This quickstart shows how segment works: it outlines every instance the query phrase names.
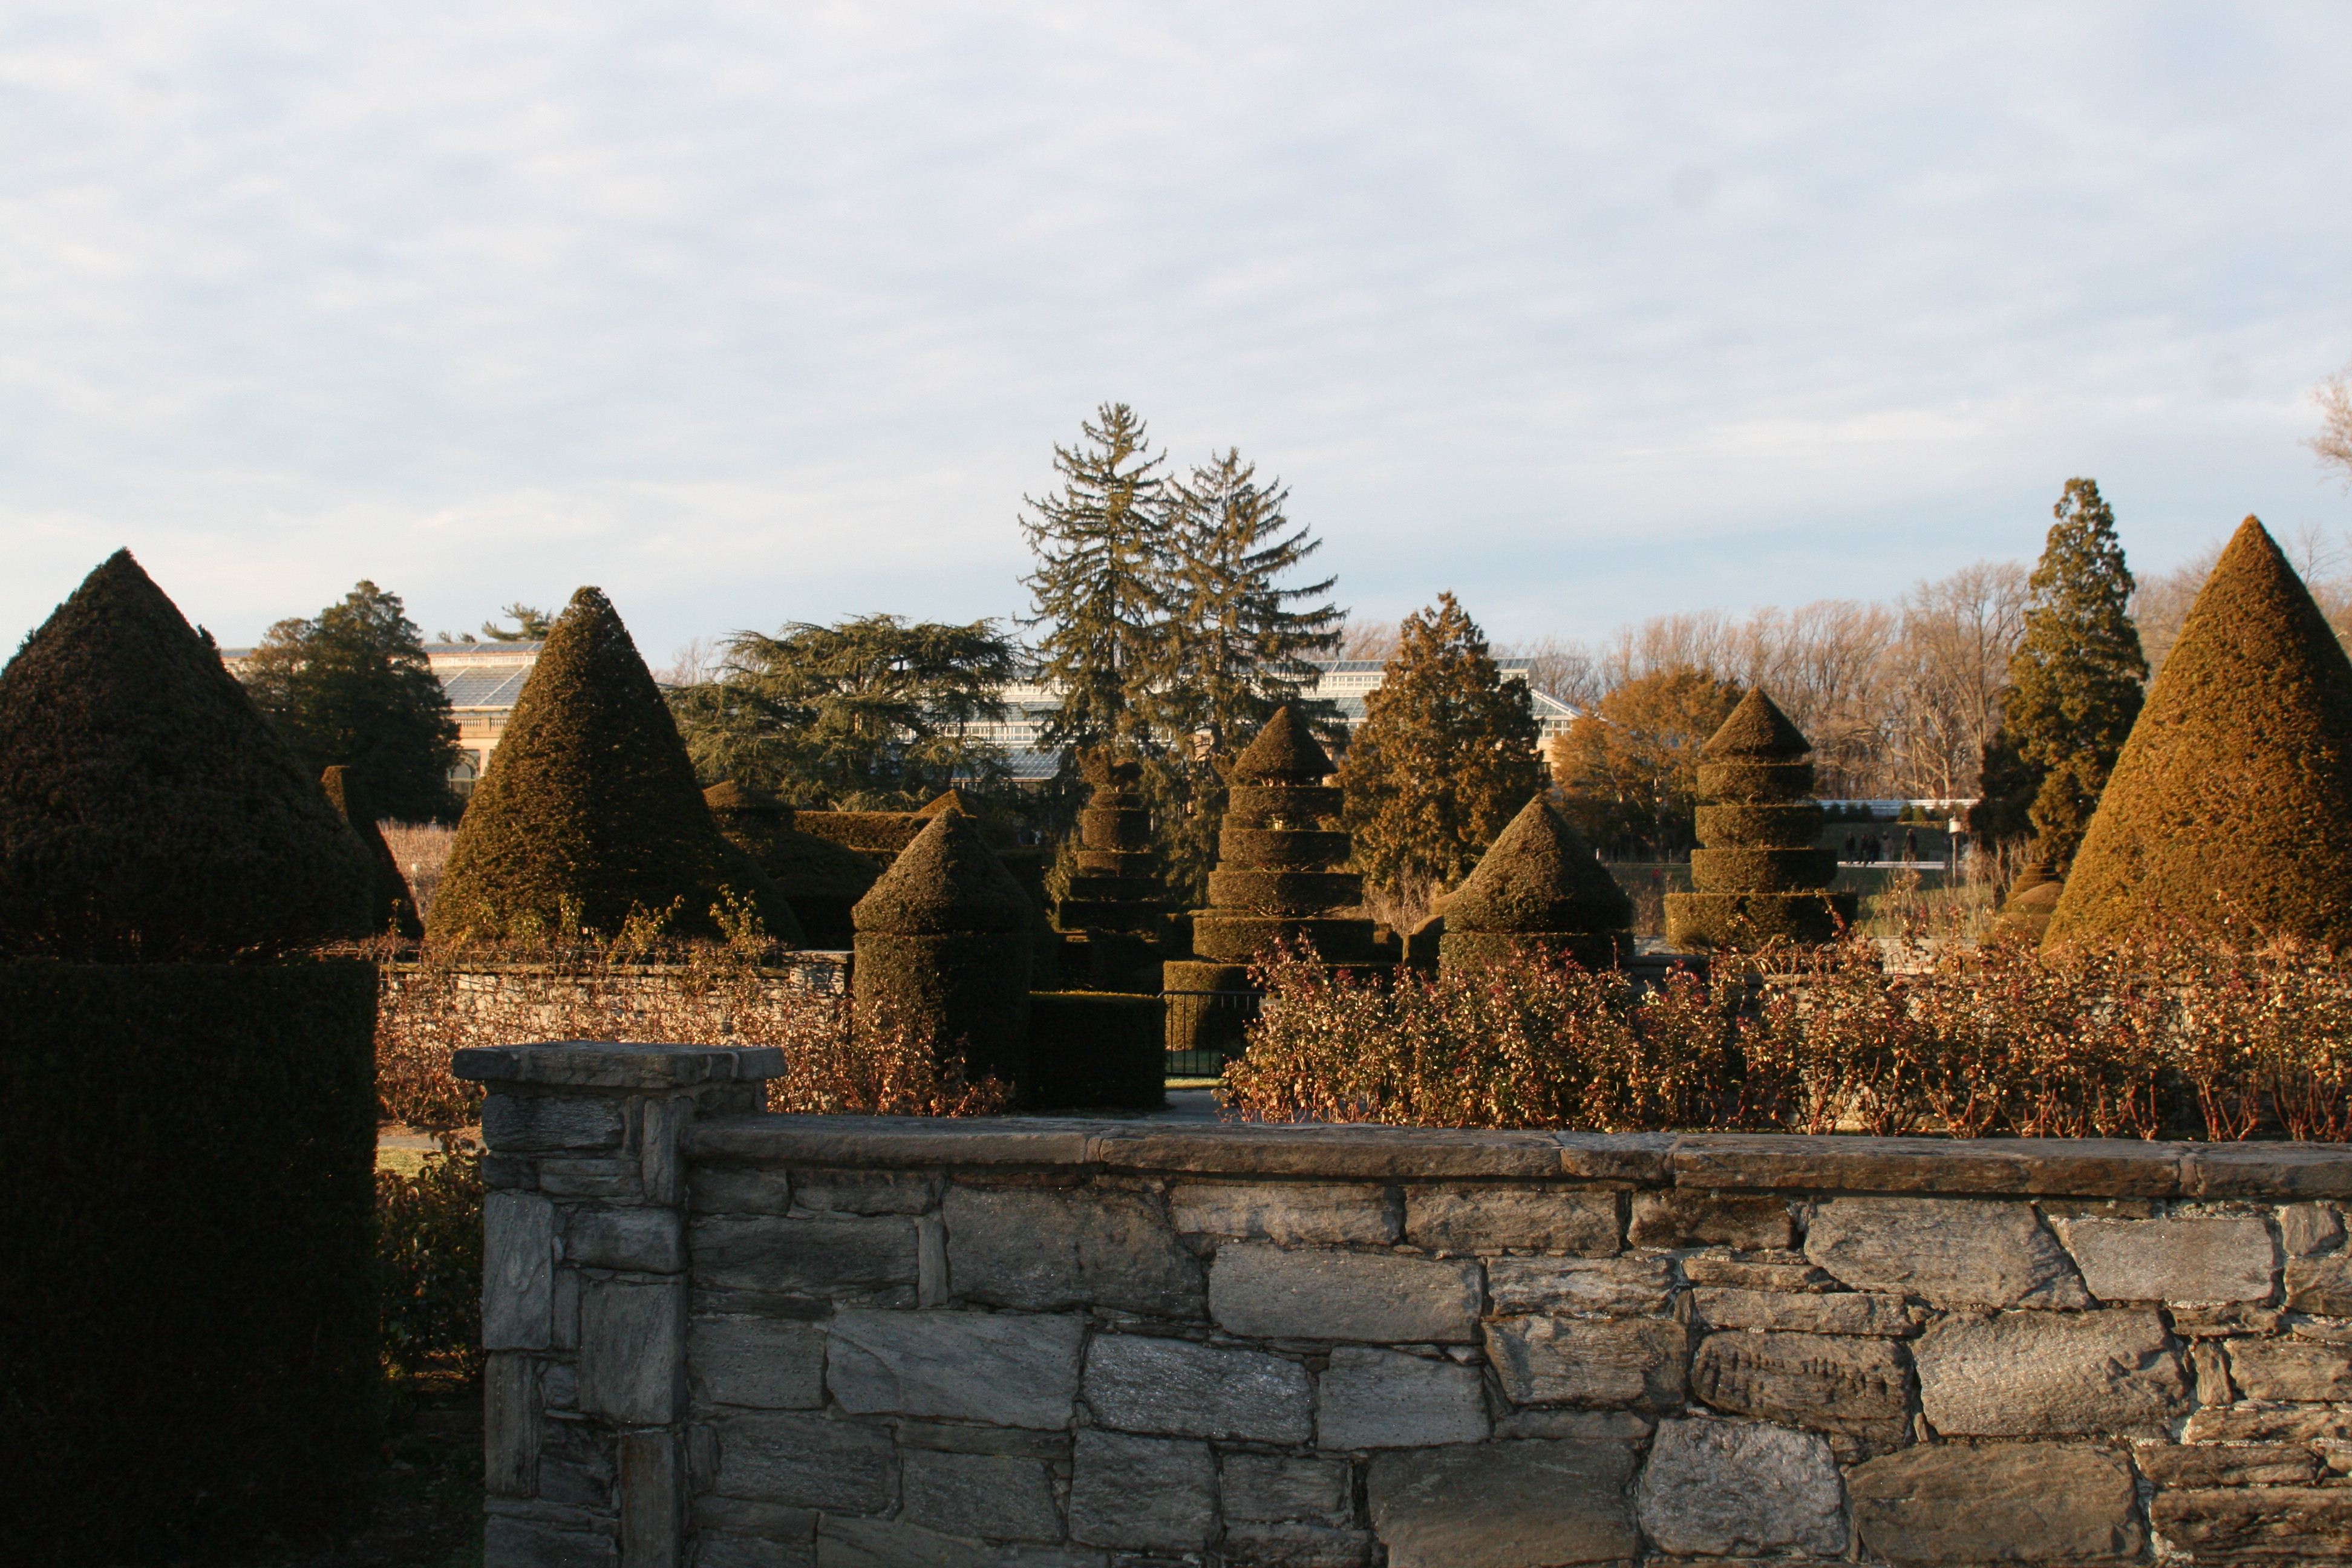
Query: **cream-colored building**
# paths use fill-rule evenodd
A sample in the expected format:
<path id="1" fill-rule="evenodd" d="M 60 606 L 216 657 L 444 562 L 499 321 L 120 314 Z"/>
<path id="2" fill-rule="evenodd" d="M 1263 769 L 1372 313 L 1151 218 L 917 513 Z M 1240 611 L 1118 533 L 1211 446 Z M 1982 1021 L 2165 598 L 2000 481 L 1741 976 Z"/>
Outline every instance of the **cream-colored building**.
<path id="1" fill-rule="evenodd" d="M 509 642 L 436 642 L 424 645 L 430 667 L 447 695 L 459 732 L 460 759 L 450 772 L 451 785 L 460 796 L 468 795 L 498 746 L 523 685 L 544 646 L 536 640 Z M 222 659 L 233 674 L 239 674 L 254 648 L 224 648 Z"/>

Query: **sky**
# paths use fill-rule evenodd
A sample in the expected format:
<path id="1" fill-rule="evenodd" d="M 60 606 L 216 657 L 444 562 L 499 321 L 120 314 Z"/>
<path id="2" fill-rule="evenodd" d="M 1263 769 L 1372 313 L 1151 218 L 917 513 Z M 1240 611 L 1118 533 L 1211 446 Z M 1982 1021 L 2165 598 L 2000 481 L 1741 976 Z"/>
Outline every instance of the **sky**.
<path id="1" fill-rule="evenodd" d="M 2253 511 L 2281 531 L 2352 529 L 2352 500 L 2308 451 L 2314 384 L 2352 361 L 2352 8 L 2341 5 L 1287 4 L 342 4 L 16 2 L 0 12 L 0 620 L 12 647 L 108 552 L 127 544 L 187 615 L 232 646 L 334 601 L 363 576 L 400 594 L 427 635 L 601 584 L 656 666 L 688 638 L 877 611 L 960 621 L 1026 611 L 1022 510 L 1098 403 L 1130 403 L 1180 469 L 1230 446 L 1283 480 L 1357 617 L 1391 621 L 1450 588 L 1497 640 L 1594 636 L 1652 613 L 1879 597 L 1978 559 L 2031 559 L 2068 477 L 2097 478 L 2141 572 L 2177 566 Z"/>

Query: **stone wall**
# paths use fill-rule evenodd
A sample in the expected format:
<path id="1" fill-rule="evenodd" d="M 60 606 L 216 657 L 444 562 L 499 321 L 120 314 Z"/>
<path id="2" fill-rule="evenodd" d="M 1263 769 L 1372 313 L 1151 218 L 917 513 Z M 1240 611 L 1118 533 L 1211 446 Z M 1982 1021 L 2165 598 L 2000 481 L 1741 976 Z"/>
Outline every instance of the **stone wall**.
<path id="1" fill-rule="evenodd" d="M 1897 1563 L 2336 1562 L 2352 1556 L 2352 1275 L 2340 1205 L 2352 1196 L 2352 1150 L 2335 1147 L 1514 1133 L 998 1120 L 955 1122 L 744 1114 L 773 1052 L 570 1045 L 465 1054 L 459 1071 L 488 1080 L 489 1566 L 1055 1568 L 1175 1563 L 1448 1568 L 1822 1558 Z"/>

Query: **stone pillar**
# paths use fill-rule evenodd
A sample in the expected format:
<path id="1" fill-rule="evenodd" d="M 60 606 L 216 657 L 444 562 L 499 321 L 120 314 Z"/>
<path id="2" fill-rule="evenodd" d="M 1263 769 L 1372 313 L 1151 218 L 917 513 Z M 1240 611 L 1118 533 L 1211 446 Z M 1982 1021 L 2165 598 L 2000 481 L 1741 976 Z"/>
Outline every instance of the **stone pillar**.
<path id="1" fill-rule="evenodd" d="M 679 1135 L 694 1118 L 761 1110 L 763 1080 L 785 1070 L 779 1049 L 576 1041 L 464 1049 L 455 1054 L 454 1074 L 488 1086 L 483 1114 L 486 1180 L 483 1327 L 485 1350 L 486 1567 L 686 1568 L 683 1549 L 687 1190 Z"/>

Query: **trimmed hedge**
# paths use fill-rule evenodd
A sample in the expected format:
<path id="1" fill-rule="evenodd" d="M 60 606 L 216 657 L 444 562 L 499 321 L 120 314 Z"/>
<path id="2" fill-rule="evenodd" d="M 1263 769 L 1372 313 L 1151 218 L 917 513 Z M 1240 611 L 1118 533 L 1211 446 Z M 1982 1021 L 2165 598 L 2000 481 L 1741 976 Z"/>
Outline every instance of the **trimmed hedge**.
<path id="1" fill-rule="evenodd" d="M 1226 777 L 1234 784 L 1285 784 L 1296 786 L 1317 786 L 1335 770 L 1329 757 L 1306 723 L 1287 704 L 1277 710 L 1229 770 Z"/>
<path id="2" fill-rule="evenodd" d="M 1809 802 L 1799 804 L 1699 805 L 1696 811 L 1696 834 L 1701 843 L 1714 845 L 1739 844 L 1755 847 L 1808 848 L 1817 847 L 1826 816 L 1820 806 Z"/>
<path id="3" fill-rule="evenodd" d="M 1702 892 L 1742 892 L 1772 893 L 1825 889 L 1837 874 L 1836 852 L 1829 849 L 1734 847 L 1693 850 L 1690 860 L 1694 889 Z"/>
<path id="4" fill-rule="evenodd" d="M 871 857 L 885 864 L 906 847 L 920 832 L 929 820 L 911 813 L 803 811 L 795 813 L 796 829 Z"/>
<path id="5" fill-rule="evenodd" d="M 1444 910 L 1449 935 L 1480 933 L 1600 933 L 1605 938 L 1598 951 L 1614 952 L 1620 936 L 1630 952 L 1633 903 L 1570 823 L 1540 795 L 1522 808 L 1446 903 Z M 1479 944 L 1467 944 L 1461 950 L 1467 953 Z"/>
<path id="6" fill-rule="evenodd" d="M 1273 786 L 1255 784 L 1237 784 L 1229 789 L 1224 827 L 1338 831 L 1345 807 L 1344 793 L 1339 787 L 1324 785 Z"/>
<path id="7" fill-rule="evenodd" d="M 359 777 L 344 764 L 329 765 L 321 773 L 320 784 L 329 800 L 359 837 L 373 868 L 371 922 L 373 931 L 380 934 L 388 931 L 414 942 L 424 935 L 410 889 L 383 834 Z"/>
<path id="8" fill-rule="evenodd" d="M 986 843 L 973 819 L 958 812 L 929 818 L 922 832 L 896 860 L 856 907 L 854 917 L 858 933 L 932 934 L 1026 931 L 1033 909 L 1022 888 Z"/>
<path id="9" fill-rule="evenodd" d="M 1246 964 L 1287 941 L 1302 941 L 1326 963 L 1370 963 L 1380 960 L 1372 921 L 1345 917 L 1263 916 L 1212 910 L 1195 912 L 1192 947 L 1199 959 L 1219 963 Z"/>
<path id="10" fill-rule="evenodd" d="M 1164 1005 L 1158 996 L 1090 992 L 1039 992 L 1031 994 L 1029 1055 L 1031 1083 L 1029 1102 L 1037 1109 L 1093 1108 L 1152 1110 L 1164 1105 Z"/>
<path id="11" fill-rule="evenodd" d="M 1812 749 L 1810 742 L 1760 687 L 1750 689 L 1702 749 L 1702 756 L 1712 761 L 1791 762 L 1806 757 Z"/>
<path id="12" fill-rule="evenodd" d="M 0 1499 L 10 1560 L 77 1564 L 171 1562 L 201 1555 L 270 1530 L 285 1535 L 342 1522 L 365 1507 L 376 1446 L 377 1308 L 373 1243 L 374 967 L 336 961 L 272 965 L 0 963 L 0 1254 L 8 1260 L 0 1301 L 0 1405 L 9 1428 Z"/>
<path id="13" fill-rule="evenodd" d="M 1563 956 L 1590 971 L 1614 969 L 1634 952 L 1631 933 L 1609 932 L 1498 932 L 1448 930 L 1438 935 L 1439 967 L 1453 970 L 1497 965 L 1515 966 L 1537 957 Z"/>
<path id="14" fill-rule="evenodd" d="M 941 1057 L 961 1056 L 972 1080 L 990 1075 L 1016 1087 L 1026 1079 L 1032 939 L 1026 930 L 1010 932 L 904 933 L 861 931 L 856 934 L 852 996 L 857 1025 L 867 1029 L 905 1028 Z"/>
<path id="15" fill-rule="evenodd" d="M 1696 765 L 1696 790 L 1702 798 L 1717 805 L 1757 804 L 1761 805 L 1791 804 L 1811 794 L 1814 784 L 1814 768 L 1807 763 L 1704 762 Z"/>
<path id="16" fill-rule="evenodd" d="M 1751 947 L 1774 939 L 1814 945 L 1834 940 L 1842 923 L 1850 926 L 1857 917 L 1857 893 L 1820 891 L 1801 893 L 1727 892 L 1696 892 L 1668 895 L 1673 937 L 1677 945 Z"/>
<path id="17" fill-rule="evenodd" d="M 1234 868 L 1212 870 L 1208 879 L 1208 895 L 1214 910 L 1309 915 L 1358 902 L 1361 896 L 1361 877 L 1357 873 L 1290 869 Z"/>
<path id="18" fill-rule="evenodd" d="M 883 865 L 855 850 L 797 829 L 794 812 L 773 796 L 727 781 L 703 792 L 722 833 L 753 857 L 793 908 L 807 947 L 832 950 L 850 948 L 855 935 L 851 910 L 882 876 Z"/>
<path id="19" fill-rule="evenodd" d="M 1229 821 L 1220 833 L 1219 854 L 1222 863 L 1269 868 L 1313 868 L 1345 863 L 1352 854 L 1352 837 L 1348 832 L 1234 826 Z"/>
<path id="20" fill-rule="evenodd" d="M 1667 940 L 1679 948 L 1747 946 L 1770 941 L 1818 943 L 1834 940 L 1842 922 L 1852 922 L 1858 901 L 1854 894 L 1828 891 L 1837 869 L 1834 851 L 1773 841 L 1793 836 L 1801 822 L 1818 833 L 1821 813 L 1811 801 L 1800 799 L 1813 788 L 1814 770 L 1803 758 L 1811 744 L 1760 689 L 1752 689 L 1702 751 L 1706 759 L 1696 769 L 1706 847 L 1692 853 L 1693 892 L 1666 895 Z"/>
<path id="21" fill-rule="evenodd" d="M 1088 850 L 1149 854 L 1152 843 L 1148 813 L 1135 807 L 1092 805 L 1079 813 L 1081 842 Z M 1097 803 L 1103 798 L 1098 792 L 1095 798 Z"/>

